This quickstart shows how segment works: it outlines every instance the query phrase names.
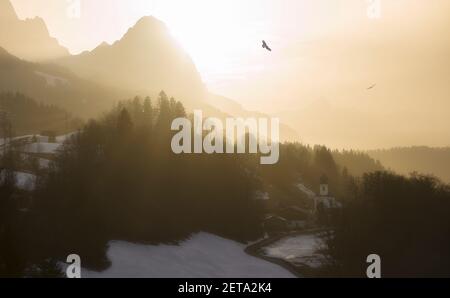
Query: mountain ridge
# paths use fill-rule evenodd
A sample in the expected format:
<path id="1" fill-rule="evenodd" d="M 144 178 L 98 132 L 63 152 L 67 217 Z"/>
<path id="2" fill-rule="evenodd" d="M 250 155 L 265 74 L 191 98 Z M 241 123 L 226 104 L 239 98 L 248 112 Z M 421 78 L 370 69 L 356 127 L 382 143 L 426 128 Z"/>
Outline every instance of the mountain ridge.
<path id="1" fill-rule="evenodd" d="M 398 147 L 387 149 L 369 150 L 365 152 L 372 157 L 378 160 L 390 169 L 400 174 L 407 175 L 413 172 L 418 172 L 422 174 L 432 174 L 436 176 L 446 183 L 450 184 L 450 147 L 410 146 L 412 147 Z"/>
<path id="2" fill-rule="evenodd" d="M 21 55 L 13 48 L 5 46 L 0 36 L 0 47 L 4 47 L 9 56 L 8 62 L 14 71 L 11 77 L 1 72 L 0 90 L 6 91 L 21 92 L 42 102 L 61 105 L 65 110 L 75 106 L 75 113 L 81 112 L 81 117 L 92 117 L 94 113 L 86 113 L 84 104 L 75 104 L 74 96 L 78 93 L 80 102 L 90 102 L 96 106 L 106 106 L 105 93 L 110 95 L 110 105 L 118 100 L 138 95 L 156 98 L 161 90 L 183 102 L 188 110 L 199 109 L 203 110 L 205 117 L 261 117 L 265 114 L 245 110 L 242 106 L 230 99 L 210 93 L 207 89 L 192 59 L 172 36 L 167 26 L 160 20 L 152 16 L 147 16 L 140 19 L 118 40 L 112 44 L 102 43 L 92 50 L 73 55 L 67 53 L 42 61 L 37 61 L 26 55 Z M 20 23 L 22 27 L 40 27 L 41 35 L 50 37 L 44 20 L 38 18 L 20 21 L 8 0 L 0 0 L 5 7 L 9 6 L 0 22 L 15 24 Z M 77 86 L 89 85 L 89 89 L 101 97 L 99 105 L 94 101 L 94 95 L 82 90 L 75 90 L 73 85 L 63 86 L 57 83 L 74 81 L 78 82 Z M 282 124 L 281 129 L 282 140 L 295 140 L 299 138 L 294 130 Z M 69 90 L 71 104 L 69 106 L 63 101 L 58 101 L 57 96 L 64 98 L 63 90 Z M 44 80 L 56 84 L 49 89 Z M 25 61 L 41 62 L 33 66 Z M 30 36 L 26 34 L 20 38 L 25 41 Z M 112 92 L 99 92 L 99 89 L 112 90 Z M 19 63 L 14 57 L 22 59 Z M 119 93 L 124 98 L 117 98 Z M 98 107 L 92 110 L 99 111 Z M 69 77 L 68 81 L 63 77 Z M 40 71 L 43 69 L 51 71 Z"/>
<path id="3" fill-rule="evenodd" d="M 0 0 L 0 46 L 4 48 L 12 54 L 20 58 L 31 61 L 42 61 L 70 55 L 69 51 L 64 47 L 59 44 L 58 40 L 50 36 L 49 32 L 44 20 L 40 17 L 36 17 L 31 19 L 20 20 L 17 15 L 12 4 L 9 0 Z"/>
<path id="4" fill-rule="evenodd" d="M 182 49 L 170 34 L 167 27 L 160 21 L 153 17 L 143 17 L 123 35 L 121 39 L 110 45 L 103 43 L 91 51 L 87 51 L 77 55 L 68 56 L 53 61 L 57 64 L 67 67 L 79 76 L 92 80 L 107 86 L 120 86 L 125 89 L 145 93 L 154 93 L 164 90 L 169 94 L 185 101 L 196 102 L 204 97 L 206 90 L 200 75 L 193 61 Z"/>

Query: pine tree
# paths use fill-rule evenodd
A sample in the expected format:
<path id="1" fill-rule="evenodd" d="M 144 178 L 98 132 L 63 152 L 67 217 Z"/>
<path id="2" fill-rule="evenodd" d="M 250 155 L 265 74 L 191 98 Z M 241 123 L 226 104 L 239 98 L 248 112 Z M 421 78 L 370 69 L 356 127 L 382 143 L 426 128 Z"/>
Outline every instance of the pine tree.
<path id="1" fill-rule="evenodd" d="M 143 122 L 143 105 L 142 105 L 140 97 L 136 96 L 133 101 L 132 106 L 132 118 L 135 122 L 135 123 L 139 125 L 140 124 Z"/>
<path id="2" fill-rule="evenodd" d="M 187 117 L 186 116 L 186 112 L 184 107 L 182 103 L 181 102 L 177 102 L 175 108 L 175 113 L 174 111 L 175 118 Z"/>
<path id="3" fill-rule="evenodd" d="M 151 98 L 147 96 L 144 101 L 143 107 L 144 119 L 144 125 L 151 128 L 153 125 L 153 109 L 152 105 Z"/>
<path id="4" fill-rule="evenodd" d="M 171 114 L 170 103 L 167 96 L 164 91 L 161 91 L 160 95 L 159 96 L 159 113 L 157 122 L 156 127 L 157 133 L 162 134 L 167 134 L 170 130 Z"/>
<path id="5" fill-rule="evenodd" d="M 120 136 L 126 136 L 130 134 L 132 130 L 133 126 L 133 124 L 130 116 L 128 111 L 124 108 L 119 115 L 117 123 L 117 129 Z"/>

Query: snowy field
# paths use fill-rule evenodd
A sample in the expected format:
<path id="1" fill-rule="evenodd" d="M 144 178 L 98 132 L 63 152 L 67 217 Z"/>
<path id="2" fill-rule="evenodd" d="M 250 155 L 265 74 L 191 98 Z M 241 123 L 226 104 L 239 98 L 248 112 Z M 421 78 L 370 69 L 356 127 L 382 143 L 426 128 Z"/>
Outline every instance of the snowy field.
<path id="1" fill-rule="evenodd" d="M 284 238 L 276 242 L 271 245 L 264 248 L 264 254 L 271 257 L 282 259 L 291 263 L 295 265 L 306 265 L 313 268 L 317 268 L 322 264 L 323 258 L 317 251 L 318 249 L 318 240 L 317 235 L 313 234 L 308 235 L 302 235 Z"/>
<path id="2" fill-rule="evenodd" d="M 245 245 L 207 233 L 199 233 L 179 246 L 167 245 L 161 245 L 157 246 L 136 244 L 120 241 L 112 241 L 107 254 L 113 266 L 102 272 L 95 272 L 87 270 L 82 270 L 82 278 L 116 278 L 120 277 L 131 278 L 249 278 L 296 278 L 290 272 L 279 266 L 249 255 L 244 252 Z"/>

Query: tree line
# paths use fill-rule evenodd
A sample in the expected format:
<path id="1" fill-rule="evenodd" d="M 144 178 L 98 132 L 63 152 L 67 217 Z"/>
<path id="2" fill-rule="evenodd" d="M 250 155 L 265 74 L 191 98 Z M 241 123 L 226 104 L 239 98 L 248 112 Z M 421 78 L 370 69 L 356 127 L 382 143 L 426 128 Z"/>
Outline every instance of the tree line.
<path id="1" fill-rule="evenodd" d="M 330 261 L 324 274 L 335 276 L 362 276 L 364 267 L 361 258 L 376 251 L 385 257 L 386 275 L 423 272 L 448 273 L 448 238 L 449 188 L 436 179 L 417 175 L 409 178 L 386 172 L 380 163 L 362 153 L 333 151 L 323 146 L 309 146 L 296 143 L 285 143 L 280 146 L 280 161 L 271 167 L 259 164 L 260 156 L 251 154 L 177 155 L 172 152 L 170 144 L 175 133 L 169 129 L 174 118 L 188 117 L 183 104 L 161 92 L 156 101 L 139 97 L 121 102 L 98 119 L 89 121 L 65 143 L 48 168 L 36 171 L 36 187 L 31 193 L 16 188 L 15 172 L 22 161 L 12 149 L 1 154 L 0 163 L 0 276 L 55 276 L 59 274 L 56 262 L 75 252 L 82 257 L 84 266 L 100 270 L 110 265 L 105 255 L 109 240 L 123 240 L 146 243 L 177 243 L 202 230 L 244 242 L 258 239 L 263 235 L 262 224 L 266 209 L 254 196 L 257 191 L 268 191 L 272 197 L 287 205 L 303 199 L 295 189 L 295 184 L 301 182 L 314 190 L 318 189 L 320 176 L 327 175 L 333 195 L 344 203 L 343 214 L 333 222 L 334 230 L 323 237 L 323 248 Z M 417 267 L 410 267 L 408 261 L 420 257 Z"/>
<path id="2" fill-rule="evenodd" d="M 0 93 L 0 113 L 4 114 L 3 118 L 8 118 L 14 130 L 12 133 L 17 136 L 31 134 L 38 134 L 47 131 L 51 131 L 57 134 L 61 134 L 75 130 L 81 127 L 82 123 L 81 120 L 75 117 L 66 111 L 54 105 L 46 105 L 38 102 L 31 98 L 19 93 L 3 92 L 5 93 Z"/>
<path id="3" fill-rule="evenodd" d="M 450 186 L 433 177 L 416 174 L 407 177 L 384 171 L 365 174 L 358 182 L 353 192 L 348 194 L 348 199 L 343 210 L 342 217 L 334 223 L 334 229 L 322 235 L 322 249 L 328 260 L 326 267 L 321 274 L 325 276 L 342 277 L 366 277 L 366 258 L 371 254 L 377 254 L 381 257 L 383 277 L 450 277 L 450 222 L 449 218 L 450 210 Z"/>

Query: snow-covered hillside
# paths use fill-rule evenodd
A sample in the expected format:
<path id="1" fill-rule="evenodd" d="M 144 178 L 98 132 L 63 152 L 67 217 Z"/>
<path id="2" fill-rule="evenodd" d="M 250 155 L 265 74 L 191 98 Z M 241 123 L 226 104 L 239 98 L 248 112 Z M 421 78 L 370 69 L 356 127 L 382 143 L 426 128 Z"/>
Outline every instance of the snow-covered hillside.
<path id="1" fill-rule="evenodd" d="M 87 270 L 82 270 L 82 277 L 87 278 L 135 277 L 158 278 L 295 278 L 293 274 L 279 266 L 251 256 L 244 252 L 245 245 L 207 233 L 198 233 L 188 240 L 184 242 L 179 246 L 163 245 L 158 246 L 135 244 L 119 241 L 111 241 L 107 256 L 112 261 L 112 266 L 104 272 L 95 272 Z"/>

